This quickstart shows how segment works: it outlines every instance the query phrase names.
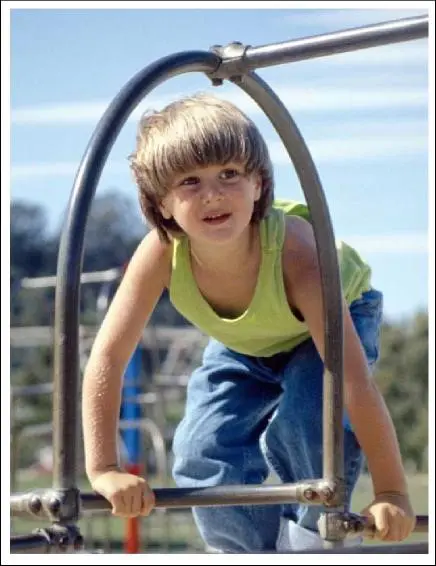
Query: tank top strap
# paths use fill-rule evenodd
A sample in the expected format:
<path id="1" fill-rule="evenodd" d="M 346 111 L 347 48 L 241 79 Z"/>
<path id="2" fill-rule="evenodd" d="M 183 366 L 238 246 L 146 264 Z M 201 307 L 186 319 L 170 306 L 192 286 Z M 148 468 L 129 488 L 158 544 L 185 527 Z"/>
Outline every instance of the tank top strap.
<path id="1" fill-rule="evenodd" d="M 262 251 L 268 255 L 274 252 L 282 252 L 285 234 L 285 215 L 282 210 L 273 208 L 265 219 L 262 220 L 260 224 L 260 230 Z"/>

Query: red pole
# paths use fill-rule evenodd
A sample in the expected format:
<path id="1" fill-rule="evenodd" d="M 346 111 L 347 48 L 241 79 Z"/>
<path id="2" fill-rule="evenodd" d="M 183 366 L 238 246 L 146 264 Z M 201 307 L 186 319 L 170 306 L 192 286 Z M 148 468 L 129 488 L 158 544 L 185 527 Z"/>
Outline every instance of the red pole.
<path id="1" fill-rule="evenodd" d="M 140 549 L 140 518 L 138 517 L 127 518 L 125 525 L 124 552 L 127 554 L 134 554 L 139 553 Z M 139 464 L 129 464 L 125 466 L 127 472 L 136 475 L 140 475 L 142 466 Z"/>

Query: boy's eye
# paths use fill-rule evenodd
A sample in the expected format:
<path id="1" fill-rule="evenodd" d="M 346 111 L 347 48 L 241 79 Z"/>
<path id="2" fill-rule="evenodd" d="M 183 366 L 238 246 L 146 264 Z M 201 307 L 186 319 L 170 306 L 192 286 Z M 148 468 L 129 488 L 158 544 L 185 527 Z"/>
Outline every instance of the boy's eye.
<path id="1" fill-rule="evenodd" d="M 241 174 L 238 170 L 233 168 L 228 168 L 230 169 L 226 169 L 221 172 L 220 177 L 226 180 L 232 179 L 239 176 Z"/>
<path id="2" fill-rule="evenodd" d="M 184 179 L 180 182 L 180 186 L 187 186 L 194 185 L 200 182 L 198 177 L 189 177 Z"/>

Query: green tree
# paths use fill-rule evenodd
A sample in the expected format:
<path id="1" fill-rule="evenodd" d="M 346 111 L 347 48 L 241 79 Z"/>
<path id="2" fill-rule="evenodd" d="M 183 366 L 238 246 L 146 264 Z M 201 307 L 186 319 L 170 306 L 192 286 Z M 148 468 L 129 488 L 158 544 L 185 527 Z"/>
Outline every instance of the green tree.
<path id="1" fill-rule="evenodd" d="M 96 198 L 91 208 L 86 231 L 84 245 L 84 271 L 96 271 L 124 265 L 130 258 L 134 250 L 147 232 L 147 228 L 139 213 L 139 205 L 135 207 L 132 200 L 112 189 Z"/>
<path id="2" fill-rule="evenodd" d="M 10 244 L 11 248 L 11 277 L 16 278 L 26 276 L 30 277 L 42 274 L 46 272 L 46 260 L 45 245 L 47 237 L 45 230 L 47 224 L 45 212 L 40 206 L 18 201 L 11 203 L 11 240 Z"/>
<path id="3" fill-rule="evenodd" d="M 403 456 L 406 462 L 419 471 L 425 471 L 428 463 L 428 314 L 419 312 L 412 319 L 402 323 L 392 324 L 386 323 L 383 327 L 381 339 L 381 355 L 377 370 L 376 377 L 391 413 L 396 427 Z"/>

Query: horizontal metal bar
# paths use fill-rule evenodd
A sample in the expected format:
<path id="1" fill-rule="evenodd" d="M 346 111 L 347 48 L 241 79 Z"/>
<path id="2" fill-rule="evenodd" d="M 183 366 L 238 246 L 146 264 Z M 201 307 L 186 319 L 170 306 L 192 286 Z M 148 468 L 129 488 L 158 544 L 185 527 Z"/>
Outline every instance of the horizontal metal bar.
<path id="1" fill-rule="evenodd" d="M 311 500 L 308 496 L 307 489 L 314 489 L 315 485 L 301 483 L 276 486 L 248 486 L 242 485 L 187 489 L 179 488 L 170 488 L 154 489 L 156 508 L 183 508 L 197 506 L 216 506 L 242 504 L 271 504 L 302 501 L 306 504 L 320 504 L 318 497 Z M 80 494 L 83 511 L 101 511 L 112 508 L 110 503 L 98 494 L 90 492 Z M 429 526 L 428 515 L 417 515 L 414 533 L 427 533 Z M 365 530 L 367 535 L 373 534 L 374 527 L 369 522 Z"/>
<path id="2" fill-rule="evenodd" d="M 252 486 L 242 485 L 235 485 L 200 488 L 158 488 L 153 490 L 156 508 L 170 508 L 174 507 L 185 508 L 197 506 L 221 506 L 245 504 L 249 505 L 300 502 L 308 505 L 313 504 L 322 505 L 331 494 L 331 487 L 323 480 L 311 480 L 294 484 L 272 485 L 256 485 Z M 54 517 L 53 503 L 56 503 L 56 490 L 49 489 L 39 491 L 14 494 L 10 495 L 10 511 L 12 516 L 32 518 Z M 111 504 L 102 496 L 94 492 L 83 492 L 79 494 L 80 500 L 80 512 L 93 511 L 102 511 L 111 509 Z"/>
<path id="3" fill-rule="evenodd" d="M 339 547 L 318 549 L 314 549 L 298 551 L 298 554 L 429 554 L 429 546 L 428 542 L 419 542 L 417 543 L 412 543 L 392 544 L 388 543 L 375 545 L 362 545 Z M 288 554 L 294 554 L 291 550 Z"/>
<path id="4" fill-rule="evenodd" d="M 163 348 L 176 341 L 182 345 L 188 347 L 196 345 L 201 341 L 205 339 L 205 335 L 195 328 L 185 327 L 176 327 L 158 326 L 144 328 L 141 338 L 141 344 L 148 347 L 155 347 L 157 344 Z M 52 346 L 54 338 L 54 331 L 53 327 L 47 326 L 28 326 L 24 327 L 10 327 L 10 345 L 14 348 L 21 348 L 35 346 Z M 79 325 L 79 334 L 81 339 L 94 339 L 99 327 L 95 325 Z M 183 385 L 174 378 L 174 379 L 176 384 Z"/>
<path id="5" fill-rule="evenodd" d="M 249 505 L 286 503 L 301 502 L 307 505 L 318 505 L 323 504 L 322 492 L 328 484 L 323 480 L 311 480 L 292 484 L 257 486 L 237 485 L 196 488 L 157 488 L 152 490 L 155 496 L 155 507 L 168 509 L 210 506 Z M 51 490 L 46 491 L 12 494 L 10 498 L 10 507 L 11 515 L 18 517 L 31 517 L 40 519 L 45 516 L 44 506 L 46 500 L 50 501 Z M 80 492 L 80 499 L 81 513 L 111 510 L 111 503 L 101 495 L 94 492 Z M 427 533 L 429 526 L 428 515 L 417 515 L 414 532 Z M 366 528 L 367 534 L 372 534 L 373 528 L 369 523 Z"/>
<path id="6" fill-rule="evenodd" d="M 378 545 L 365 545 L 349 547 L 337 547 L 329 549 L 319 549 L 300 551 L 297 554 L 340 554 L 344 553 L 357 554 L 429 554 L 429 546 L 428 542 L 419 542 L 417 543 L 390 544 Z M 50 553 L 51 543 L 42 535 L 33 534 L 29 535 L 20 535 L 11 537 L 10 544 L 10 552 L 22 554 L 27 553 L 42 553 L 40 552 Z M 294 554 L 290 551 L 289 554 Z"/>
<path id="7" fill-rule="evenodd" d="M 118 280 L 121 276 L 123 271 L 121 268 L 114 268 L 102 271 L 90 272 L 85 272 L 81 274 L 80 282 L 83 284 L 88 283 L 110 282 Z M 21 279 L 20 283 L 22 288 L 31 289 L 51 287 L 56 287 L 57 281 L 57 275 L 53 276 L 47 276 Z"/>
<path id="8" fill-rule="evenodd" d="M 418 515 L 416 518 L 416 524 L 414 530 L 415 533 L 428 533 L 429 529 L 429 519 L 428 515 Z"/>
<path id="9" fill-rule="evenodd" d="M 267 504 L 288 503 L 302 501 L 301 491 L 305 488 L 297 484 L 276 486 L 248 486 L 244 485 L 222 486 L 202 488 L 162 488 L 153 490 L 155 496 L 156 508 L 190 507 L 199 506 L 215 506 Z M 110 503 L 98 494 L 90 493 L 81 493 L 81 501 L 83 510 L 102 510 L 111 507 Z M 303 502 L 307 503 L 305 497 Z"/>
<path id="10" fill-rule="evenodd" d="M 337 32 L 303 38 L 287 42 L 247 48 L 244 55 L 245 61 L 249 70 L 281 64 L 299 61 L 362 49 L 419 39 L 428 36 L 428 16 L 423 16 L 401 19 Z"/>
<path id="11" fill-rule="evenodd" d="M 223 79 L 235 80 L 259 68 L 290 63 L 363 49 L 370 48 L 428 37 L 428 16 L 423 16 L 401 19 L 355 28 L 273 44 L 255 47 L 246 46 L 239 42 L 233 42 L 225 46 L 215 45 L 210 49 L 221 57 L 221 62 L 218 68 L 208 74 L 213 84 L 218 85 L 222 84 Z"/>
<path id="12" fill-rule="evenodd" d="M 10 393 L 12 398 L 20 397 L 25 396 L 32 396 L 46 394 L 51 394 L 53 390 L 53 382 L 47 383 L 41 383 L 32 385 L 18 386 L 11 387 Z"/>
<path id="13" fill-rule="evenodd" d="M 22 554 L 23 553 L 48 553 L 50 546 L 50 542 L 47 537 L 41 534 L 30 534 L 28 535 L 15 535 L 10 538 L 10 552 Z"/>

